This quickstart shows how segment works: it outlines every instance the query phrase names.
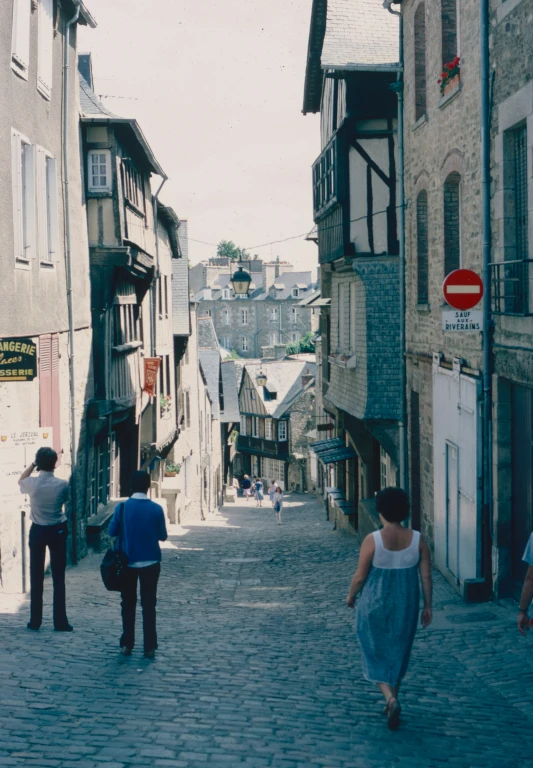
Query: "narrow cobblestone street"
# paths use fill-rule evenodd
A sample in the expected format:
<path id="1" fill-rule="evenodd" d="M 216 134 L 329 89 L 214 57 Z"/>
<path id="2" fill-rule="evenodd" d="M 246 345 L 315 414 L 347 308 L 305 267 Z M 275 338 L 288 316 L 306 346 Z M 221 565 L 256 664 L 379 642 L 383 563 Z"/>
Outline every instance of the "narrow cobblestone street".
<path id="1" fill-rule="evenodd" d="M 356 561 L 356 539 L 332 530 L 321 505 L 306 496 L 289 495 L 282 526 L 277 526 L 271 509 L 228 505 L 204 524 L 173 528 L 165 550 L 158 608 L 160 650 L 154 663 L 143 658 L 140 637 L 131 659 L 119 656 L 120 613 L 118 595 L 106 593 L 98 575 L 99 556 L 89 556 L 67 573 L 69 616 L 76 630 L 72 635 L 55 634 L 51 626 L 51 583 L 47 579 L 45 621 L 40 633 L 28 633 L 26 600 L 1 597 L 0 644 L 0 765 L 48 768 L 235 766 L 312 766 L 364 768 L 461 766 L 467 768 L 528 766 L 533 745 L 530 694 L 533 678 L 532 639 L 521 639 L 514 627 L 514 614 L 495 605 L 464 606 L 451 589 L 437 577 L 434 626 L 419 632 L 403 696 L 404 716 L 400 732 L 387 731 L 378 694 L 363 680 L 353 630 L 353 615 L 343 603 Z"/>

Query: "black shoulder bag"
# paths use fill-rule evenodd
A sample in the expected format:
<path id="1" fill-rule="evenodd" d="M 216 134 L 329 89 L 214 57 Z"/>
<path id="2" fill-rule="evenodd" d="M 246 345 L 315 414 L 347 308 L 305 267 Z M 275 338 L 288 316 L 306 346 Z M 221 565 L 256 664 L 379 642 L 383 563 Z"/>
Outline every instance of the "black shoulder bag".
<path id="1" fill-rule="evenodd" d="M 124 503 L 120 504 L 120 524 L 119 533 L 114 548 L 107 551 L 100 566 L 102 580 L 107 590 L 112 591 L 122 591 L 125 585 L 125 578 L 128 561 L 127 554 L 122 550 L 122 546 L 124 523 Z"/>

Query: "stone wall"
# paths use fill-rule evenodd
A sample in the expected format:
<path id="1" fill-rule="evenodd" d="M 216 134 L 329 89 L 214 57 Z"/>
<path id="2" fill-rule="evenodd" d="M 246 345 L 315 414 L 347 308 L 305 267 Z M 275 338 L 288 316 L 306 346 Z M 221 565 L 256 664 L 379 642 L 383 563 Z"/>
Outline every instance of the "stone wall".
<path id="1" fill-rule="evenodd" d="M 288 344 L 302 337 L 313 329 L 311 309 L 297 306 L 300 299 L 290 299 L 278 301 L 269 299 L 262 301 L 225 300 L 207 301 L 200 301 L 198 310 L 199 316 L 209 313 L 212 318 L 220 345 L 235 351 L 243 358 L 260 358 L 262 347 L 280 343 Z M 296 323 L 292 322 L 292 308 L 297 307 L 298 319 Z M 242 324 L 241 311 L 247 311 L 247 324 Z M 242 336 L 247 338 L 247 350 L 242 349 Z M 271 319 L 271 309 L 277 309 L 276 320 Z"/>
<path id="2" fill-rule="evenodd" d="M 312 486 L 310 471 L 309 444 L 310 440 L 306 434 L 315 428 L 315 386 L 308 388 L 304 393 L 289 410 L 290 418 L 290 458 L 288 470 L 288 489 L 302 492 L 310 490 Z"/>

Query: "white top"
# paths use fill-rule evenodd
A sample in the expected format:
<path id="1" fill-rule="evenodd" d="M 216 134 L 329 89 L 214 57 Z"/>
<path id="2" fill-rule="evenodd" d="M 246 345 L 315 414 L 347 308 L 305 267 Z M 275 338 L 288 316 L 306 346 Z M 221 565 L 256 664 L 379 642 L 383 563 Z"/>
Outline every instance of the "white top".
<path id="1" fill-rule="evenodd" d="M 533 566 L 533 532 L 529 539 L 522 559 L 526 563 L 531 566 Z"/>
<path id="2" fill-rule="evenodd" d="M 384 569 L 401 569 L 410 568 L 418 565 L 420 557 L 419 551 L 420 537 L 420 532 L 414 530 L 411 543 L 407 548 L 397 551 L 387 550 L 384 546 L 381 531 L 374 531 L 373 535 L 375 543 L 375 552 L 373 558 L 373 563 L 374 567 Z"/>
<path id="3" fill-rule="evenodd" d="M 67 518 L 62 507 L 69 499 L 69 486 L 66 481 L 55 477 L 53 472 L 41 471 L 37 477 L 28 477 L 18 483 L 22 493 L 27 494 L 30 498 L 30 518 L 35 524 L 45 526 L 55 525 L 65 522 Z"/>
<path id="4" fill-rule="evenodd" d="M 133 568 L 145 568 L 157 563 L 159 561 L 138 561 L 133 563 L 128 563 L 128 567 Z M 137 492 L 132 494 L 131 499 L 143 499 L 145 500 L 150 498 L 144 493 Z"/>

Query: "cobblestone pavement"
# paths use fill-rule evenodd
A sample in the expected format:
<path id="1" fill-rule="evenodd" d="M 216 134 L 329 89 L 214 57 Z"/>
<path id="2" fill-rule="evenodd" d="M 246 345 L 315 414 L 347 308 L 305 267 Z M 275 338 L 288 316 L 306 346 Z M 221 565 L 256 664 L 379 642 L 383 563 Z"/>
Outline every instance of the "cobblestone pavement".
<path id="1" fill-rule="evenodd" d="M 182 528 L 175 526 L 165 551 L 158 609 L 160 649 L 155 661 L 144 660 L 139 643 L 130 659 L 119 656 L 119 596 L 105 592 L 98 576 L 99 556 L 90 556 L 68 572 L 69 617 L 76 629 L 72 635 L 54 633 L 51 628 L 49 579 L 46 586 L 47 613 L 40 633 L 28 633 L 26 600 L 0 596 L 0 766 L 91 768 L 253 766 L 351 768 L 427 768 L 449 766 L 469 768 L 533 766 L 531 693 L 533 681 L 532 638 L 522 639 L 514 628 L 514 613 L 496 605 L 465 606 L 440 578 L 436 586 L 436 618 L 433 628 L 419 632 L 403 695 L 404 717 L 400 732 L 387 731 L 378 694 L 363 680 L 353 630 L 353 615 L 343 603 L 356 561 L 356 538 L 332 530 L 321 505 L 306 496 L 293 496 L 285 507 L 283 525 L 277 526 L 271 509 L 229 505 L 207 522 Z"/>

